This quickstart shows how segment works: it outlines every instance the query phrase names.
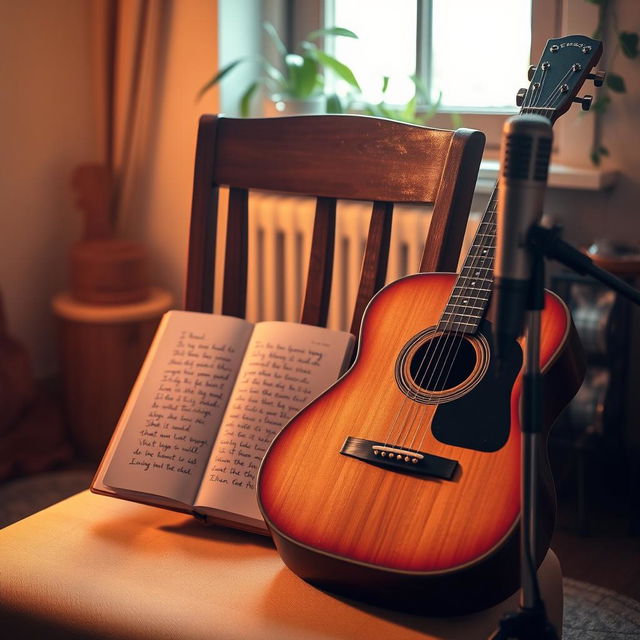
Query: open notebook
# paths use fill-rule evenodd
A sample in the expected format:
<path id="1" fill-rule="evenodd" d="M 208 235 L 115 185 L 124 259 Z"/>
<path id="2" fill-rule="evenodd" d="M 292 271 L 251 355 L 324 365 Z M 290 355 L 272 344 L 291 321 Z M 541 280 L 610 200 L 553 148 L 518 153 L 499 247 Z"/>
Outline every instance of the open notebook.
<path id="1" fill-rule="evenodd" d="M 254 324 L 235 317 L 171 310 L 163 318 L 91 487 L 94 492 L 193 513 L 212 521 L 253 531 L 267 532 L 257 504 L 255 488 L 259 465 L 270 443 L 290 418 L 333 383 L 346 370 L 355 341 L 351 334 L 314 326 L 285 322 L 262 322 Z"/>

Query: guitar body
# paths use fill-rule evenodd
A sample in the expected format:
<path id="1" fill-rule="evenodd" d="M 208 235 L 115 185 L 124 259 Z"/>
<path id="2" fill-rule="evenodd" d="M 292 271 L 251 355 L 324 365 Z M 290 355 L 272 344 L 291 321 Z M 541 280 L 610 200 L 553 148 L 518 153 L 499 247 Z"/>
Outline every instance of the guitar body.
<path id="1" fill-rule="evenodd" d="M 373 298 L 363 320 L 357 359 L 344 376 L 289 423 L 272 444 L 259 472 L 258 500 L 283 561 L 300 577 L 332 592 L 386 606 L 423 613 L 460 614 L 491 606 L 513 593 L 519 587 L 520 440 L 521 348 L 517 345 L 506 367 L 505 380 L 497 378 L 493 367 L 490 327 L 485 326 L 480 336 L 459 336 L 448 351 L 438 344 L 436 327 L 457 280 L 454 274 L 417 274 L 388 285 Z M 541 362 L 544 384 L 544 421 L 546 430 L 579 387 L 585 367 L 567 308 L 557 296 L 547 292 L 541 323 Z M 540 462 L 538 564 L 548 549 L 555 519 L 555 496 L 545 444 L 538 456 Z M 418 368 L 433 355 L 443 359 L 437 367 L 448 372 L 447 358 L 462 357 L 465 362 L 439 383 Z"/>

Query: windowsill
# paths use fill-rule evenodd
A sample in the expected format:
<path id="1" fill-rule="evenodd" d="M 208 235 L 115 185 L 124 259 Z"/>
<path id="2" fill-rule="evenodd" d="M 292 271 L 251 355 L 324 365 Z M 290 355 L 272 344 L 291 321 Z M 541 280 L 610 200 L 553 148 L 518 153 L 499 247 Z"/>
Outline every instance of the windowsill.
<path id="1" fill-rule="evenodd" d="M 550 188 L 595 191 L 603 190 L 612 187 L 616 184 L 619 173 L 616 169 L 583 168 L 551 163 L 549 171 L 548 185 Z M 494 159 L 488 159 L 481 162 L 476 189 L 476 193 L 492 193 L 499 176 L 499 161 Z"/>

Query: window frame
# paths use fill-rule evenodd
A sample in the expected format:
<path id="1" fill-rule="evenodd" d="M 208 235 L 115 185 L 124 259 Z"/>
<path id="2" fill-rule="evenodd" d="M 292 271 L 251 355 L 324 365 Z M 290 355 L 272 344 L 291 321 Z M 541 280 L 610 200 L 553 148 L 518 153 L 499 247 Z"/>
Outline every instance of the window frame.
<path id="1" fill-rule="evenodd" d="M 597 5 L 587 3 L 582 0 L 532 0 L 532 23 L 530 57 L 530 64 L 537 63 L 548 39 L 565 34 L 591 34 L 597 23 Z M 584 118 L 577 109 L 573 109 L 554 125 L 554 162 L 573 166 L 590 167 L 590 150 L 593 143 L 595 127 L 595 117 Z M 474 111 L 458 112 L 462 120 L 462 126 L 483 131 L 486 136 L 485 158 L 494 159 L 498 158 L 502 127 L 505 119 L 518 112 L 515 102 L 515 95 L 520 87 L 514 87 L 514 109 L 511 113 Z M 303 3 L 293 3 L 292 32 L 296 37 L 331 21 L 331 11 L 326 8 L 332 0 L 308 0 Z M 428 125 L 441 128 L 453 128 L 450 112 L 441 110 L 429 120 Z M 416 53 L 417 67 L 421 59 L 420 47 L 425 45 L 424 39 L 420 42 L 423 21 L 420 17 L 424 6 L 424 0 L 418 0 L 419 13 L 418 20 L 418 38 Z M 523 69 L 523 87 L 527 86 L 527 70 Z M 592 87 L 585 85 L 581 93 L 591 93 Z"/>

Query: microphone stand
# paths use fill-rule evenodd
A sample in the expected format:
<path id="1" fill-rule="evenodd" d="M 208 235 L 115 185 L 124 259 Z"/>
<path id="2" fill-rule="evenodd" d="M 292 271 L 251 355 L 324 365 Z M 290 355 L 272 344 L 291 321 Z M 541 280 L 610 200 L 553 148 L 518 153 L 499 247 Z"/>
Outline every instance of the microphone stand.
<path id="1" fill-rule="evenodd" d="M 595 265 L 590 258 L 561 239 L 559 227 L 547 228 L 535 225 L 529 231 L 528 241 L 532 265 L 527 308 L 526 347 L 523 381 L 523 393 L 521 473 L 521 526 L 520 555 L 522 596 L 519 612 L 506 614 L 501 620 L 498 630 L 491 635 L 491 640 L 557 640 L 558 635 L 546 616 L 545 606 L 540 593 L 535 562 L 536 553 L 537 495 L 537 466 L 542 426 L 542 389 L 539 357 L 540 347 L 540 326 L 541 312 L 544 307 L 544 257 L 555 260 L 582 275 L 589 275 L 640 306 L 640 292 L 621 279 Z"/>
<path id="2" fill-rule="evenodd" d="M 531 266 L 527 304 L 526 345 L 524 360 L 522 411 L 521 484 L 520 488 L 521 506 L 520 547 L 521 593 L 521 604 L 518 612 L 506 614 L 501 620 L 498 630 L 491 635 L 491 640 L 558 640 L 558 635 L 548 620 L 538 584 L 536 563 L 537 491 L 537 468 L 542 426 L 542 391 L 540 365 L 540 334 L 541 312 L 544 307 L 544 285 L 545 281 L 544 256 L 536 247 L 530 246 Z"/>

